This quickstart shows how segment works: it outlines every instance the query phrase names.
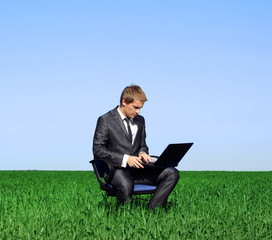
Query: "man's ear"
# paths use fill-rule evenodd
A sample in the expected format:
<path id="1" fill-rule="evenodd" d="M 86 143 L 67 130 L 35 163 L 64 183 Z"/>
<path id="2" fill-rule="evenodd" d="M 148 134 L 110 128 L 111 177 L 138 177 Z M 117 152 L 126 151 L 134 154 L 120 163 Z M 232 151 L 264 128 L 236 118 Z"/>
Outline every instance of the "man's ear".
<path id="1" fill-rule="evenodd" d="M 123 108 L 126 104 L 126 102 L 123 98 L 122 100 L 122 106 Z"/>

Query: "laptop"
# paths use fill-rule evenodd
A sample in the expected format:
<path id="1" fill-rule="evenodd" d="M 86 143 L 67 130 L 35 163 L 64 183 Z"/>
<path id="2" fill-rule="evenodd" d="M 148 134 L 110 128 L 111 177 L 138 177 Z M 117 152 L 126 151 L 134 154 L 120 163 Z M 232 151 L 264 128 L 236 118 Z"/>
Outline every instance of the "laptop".
<path id="1" fill-rule="evenodd" d="M 147 163 L 143 161 L 142 165 L 145 167 L 165 168 L 168 167 L 177 167 L 180 161 L 191 147 L 194 144 L 192 143 L 179 143 L 175 144 L 169 144 L 158 158 L 156 161 L 152 161 Z"/>

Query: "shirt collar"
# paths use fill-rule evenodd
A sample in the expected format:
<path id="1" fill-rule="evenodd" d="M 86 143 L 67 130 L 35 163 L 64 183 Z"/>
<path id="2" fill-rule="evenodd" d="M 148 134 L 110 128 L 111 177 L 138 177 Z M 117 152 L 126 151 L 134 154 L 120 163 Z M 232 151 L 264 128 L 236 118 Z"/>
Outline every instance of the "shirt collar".
<path id="1" fill-rule="evenodd" d="M 135 123 L 134 120 L 135 119 L 129 118 L 128 119 L 120 110 L 120 105 L 117 109 L 117 110 L 121 117 L 122 121 L 127 118 L 132 125 L 133 124 Z"/>
<path id="2" fill-rule="evenodd" d="M 127 117 L 120 111 L 120 105 L 117 109 L 119 114 L 120 114 L 122 120 L 123 120 Z"/>

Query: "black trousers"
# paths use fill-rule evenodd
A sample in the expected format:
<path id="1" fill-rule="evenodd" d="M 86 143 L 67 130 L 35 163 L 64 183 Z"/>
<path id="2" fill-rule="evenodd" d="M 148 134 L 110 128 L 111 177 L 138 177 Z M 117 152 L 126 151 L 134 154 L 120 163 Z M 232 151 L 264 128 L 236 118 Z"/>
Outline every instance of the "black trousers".
<path id="1" fill-rule="evenodd" d="M 157 189 L 151 198 L 147 206 L 152 209 L 158 206 L 163 206 L 166 202 L 170 194 L 179 180 L 179 172 L 176 168 L 170 167 L 164 169 L 152 168 L 146 168 L 142 169 L 134 168 L 126 167 L 128 168 L 116 168 L 112 179 L 111 184 L 116 187 L 116 195 L 118 203 L 122 204 L 126 202 L 130 201 L 134 187 L 134 184 L 143 184 L 156 185 Z"/>

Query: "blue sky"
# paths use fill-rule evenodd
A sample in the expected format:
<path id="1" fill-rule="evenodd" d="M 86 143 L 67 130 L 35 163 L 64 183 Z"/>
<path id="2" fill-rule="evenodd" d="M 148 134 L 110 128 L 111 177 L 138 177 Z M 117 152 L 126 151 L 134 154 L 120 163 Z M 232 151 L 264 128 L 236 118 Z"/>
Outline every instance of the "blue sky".
<path id="1" fill-rule="evenodd" d="M 145 117 L 147 126 L 147 142 L 152 154 L 160 154 L 169 143 L 184 142 L 194 142 L 193 146 L 179 165 L 180 170 L 214 170 L 255 171 L 272 170 L 272 129 L 271 125 L 272 55 L 272 1 L 119 1 L 52 1 L 6 1 L 0 3 L 0 105 L 1 109 L 0 128 L 0 170 L 89 170 L 92 157 L 92 140 L 97 119 L 101 115 L 118 105 L 120 94 L 124 87 L 133 83 L 140 85 L 149 99 L 140 113 Z"/>

